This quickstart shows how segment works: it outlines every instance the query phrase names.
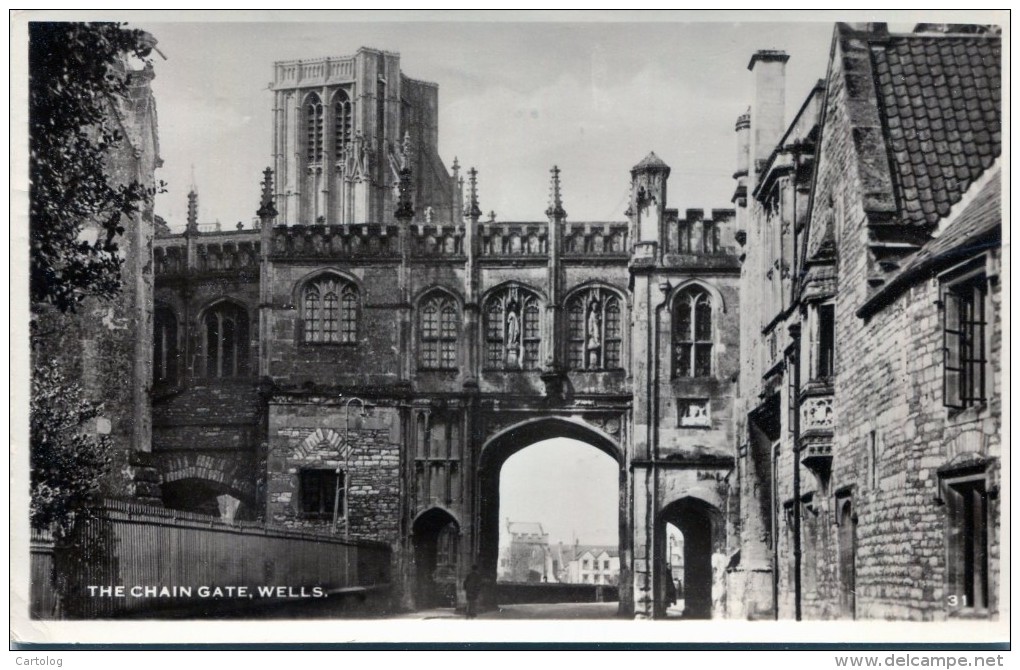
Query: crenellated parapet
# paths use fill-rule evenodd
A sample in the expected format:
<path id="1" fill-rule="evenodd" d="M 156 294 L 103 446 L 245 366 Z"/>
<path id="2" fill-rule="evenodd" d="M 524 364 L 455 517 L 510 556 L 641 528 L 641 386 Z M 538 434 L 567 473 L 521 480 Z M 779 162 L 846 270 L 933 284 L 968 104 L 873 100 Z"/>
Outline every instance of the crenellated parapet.
<path id="1" fill-rule="evenodd" d="M 629 224 L 625 222 L 576 222 L 567 225 L 564 231 L 564 244 L 563 253 L 565 257 L 587 257 L 591 256 L 627 258 L 629 251 Z"/>
<path id="2" fill-rule="evenodd" d="M 274 261 L 297 260 L 328 261 L 341 258 L 358 259 L 377 259 L 398 260 L 400 255 L 399 242 L 399 226 L 390 224 L 348 224 L 344 225 L 313 225 L 277 226 L 272 230 L 271 247 L 266 251 Z"/>
<path id="3" fill-rule="evenodd" d="M 479 225 L 479 231 L 483 257 L 545 257 L 548 252 L 548 222 L 489 222 Z"/>
<path id="4" fill-rule="evenodd" d="M 258 277 L 260 250 L 259 235 L 257 231 L 244 230 L 238 231 L 193 235 L 182 234 L 157 238 L 153 244 L 153 259 L 156 278 L 168 278 L 177 276 L 213 273 L 237 274 L 251 278 Z"/>
<path id="5" fill-rule="evenodd" d="M 412 225 L 410 231 L 410 254 L 412 258 L 428 259 L 433 258 L 455 258 L 462 261 L 466 254 L 465 239 L 466 230 L 464 225 L 446 225 L 426 224 L 424 225 Z"/>

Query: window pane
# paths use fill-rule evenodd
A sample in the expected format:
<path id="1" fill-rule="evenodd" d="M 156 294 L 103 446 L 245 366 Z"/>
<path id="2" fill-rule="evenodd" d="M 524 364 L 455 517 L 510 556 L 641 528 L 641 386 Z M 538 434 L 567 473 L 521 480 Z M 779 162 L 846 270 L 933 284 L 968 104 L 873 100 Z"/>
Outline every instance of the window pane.
<path id="1" fill-rule="evenodd" d="M 319 321 L 320 317 L 319 308 L 319 295 L 315 290 L 310 289 L 305 292 L 305 305 L 304 318 L 305 340 L 311 342 L 319 341 L 319 337 L 320 326 Z"/>
<path id="2" fill-rule="evenodd" d="M 620 342 L 617 340 L 608 340 L 605 345 L 605 368 L 610 369 L 616 369 L 621 367 L 620 346 Z"/>
<path id="3" fill-rule="evenodd" d="M 457 308 L 448 303 L 442 310 L 441 325 L 441 337 L 448 338 L 456 339 L 458 332 L 458 321 Z"/>
<path id="4" fill-rule="evenodd" d="M 502 341 L 503 337 L 503 306 L 501 301 L 497 298 L 491 302 L 487 314 L 487 339 L 495 341 Z"/>
<path id="5" fill-rule="evenodd" d="M 429 368 L 434 368 L 438 367 L 438 342 L 434 341 L 425 341 L 421 343 L 422 351 L 422 362 L 424 367 Z"/>
<path id="6" fill-rule="evenodd" d="M 435 301 L 428 301 L 426 304 L 422 313 L 422 336 L 428 338 L 435 338 L 438 334 L 438 307 Z"/>
<path id="7" fill-rule="evenodd" d="M 206 372 L 207 376 L 214 377 L 218 375 L 219 348 L 220 343 L 219 341 L 220 335 L 218 314 L 214 312 L 207 315 L 206 320 Z"/>
<path id="8" fill-rule="evenodd" d="M 236 375 L 236 361 L 235 357 L 236 349 L 236 332 L 234 319 L 226 318 L 222 322 L 221 353 L 221 377 L 230 377 Z"/>
<path id="9" fill-rule="evenodd" d="M 452 369 L 456 368 L 456 343 L 449 341 L 442 342 L 441 359 L 441 367 L 445 369 Z"/>
<path id="10" fill-rule="evenodd" d="M 356 342 L 357 317 L 357 300 L 356 295 L 352 289 L 349 288 L 344 291 L 341 301 L 341 336 L 340 340 L 343 342 Z"/>
<path id="11" fill-rule="evenodd" d="M 339 312 L 337 295 L 332 292 L 325 294 L 323 301 L 322 320 L 322 330 L 323 340 L 327 342 L 336 342 L 338 339 L 338 312 Z"/>
<path id="12" fill-rule="evenodd" d="M 699 377 L 707 377 L 711 376 L 711 344 L 695 344 L 695 369 L 694 376 Z"/>
<path id="13" fill-rule="evenodd" d="M 688 343 L 678 343 L 675 349 L 675 368 L 677 376 L 686 377 L 690 377 L 692 372 L 691 357 L 692 345 Z"/>
<path id="14" fill-rule="evenodd" d="M 615 298 L 609 298 L 606 303 L 605 314 L 605 338 L 609 340 L 620 338 L 620 314 L 619 301 Z"/>
<path id="15" fill-rule="evenodd" d="M 675 333 L 676 337 L 683 341 L 690 341 L 692 338 L 692 325 L 691 320 L 693 307 L 691 294 L 688 292 L 680 295 L 677 302 Z"/>
<path id="16" fill-rule="evenodd" d="M 539 308 L 536 300 L 532 299 L 526 303 L 524 318 L 524 339 L 539 338 Z"/>
<path id="17" fill-rule="evenodd" d="M 568 355 L 569 367 L 573 369 L 579 369 L 583 368 L 583 358 L 584 344 L 583 340 L 572 340 L 569 344 Z"/>
<path id="18" fill-rule="evenodd" d="M 834 305 L 821 305 L 818 310 L 819 324 L 819 336 L 818 345 L 819 349 L 817 373 L 819 377 L 831 377 L 834 373 L 835 336 Z"/>
<path id="19" fill-rule="evenodd" d="M 695 310 L 695 339 L 698 341 L 712 341 L 712 317 L 711 300 L 707 294 L 703 294 L 697 298 Z"/>

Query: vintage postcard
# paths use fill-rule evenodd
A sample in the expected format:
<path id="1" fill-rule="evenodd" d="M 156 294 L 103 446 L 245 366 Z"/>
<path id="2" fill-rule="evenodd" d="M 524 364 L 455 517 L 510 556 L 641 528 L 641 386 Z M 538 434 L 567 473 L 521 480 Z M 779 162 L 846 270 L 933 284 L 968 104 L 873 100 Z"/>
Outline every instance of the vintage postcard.
<path id="1" fill-rule="evenodd" d="M 1008 431 L 1008 255 L 1003 253 L 1003 182 L 1008 179 L 1008 13 L 578 12 L 461 12 L 26 12 L 13 16 L 12 325 L 12 642 L 19 644 L 560 642 L 692 645 L 713 643 L 1008 644 Z"/>

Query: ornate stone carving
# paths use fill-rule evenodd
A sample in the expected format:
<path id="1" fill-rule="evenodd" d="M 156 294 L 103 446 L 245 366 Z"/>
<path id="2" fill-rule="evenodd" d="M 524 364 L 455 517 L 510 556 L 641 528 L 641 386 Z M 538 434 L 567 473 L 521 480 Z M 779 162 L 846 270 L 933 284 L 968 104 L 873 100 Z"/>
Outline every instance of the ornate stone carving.
<path id="1" fill-rule="evenodd" d="M 832 431 L 834 422 L 833 396 L 807 397 L 801 404 L 801 431 L 820 430 Z"/>

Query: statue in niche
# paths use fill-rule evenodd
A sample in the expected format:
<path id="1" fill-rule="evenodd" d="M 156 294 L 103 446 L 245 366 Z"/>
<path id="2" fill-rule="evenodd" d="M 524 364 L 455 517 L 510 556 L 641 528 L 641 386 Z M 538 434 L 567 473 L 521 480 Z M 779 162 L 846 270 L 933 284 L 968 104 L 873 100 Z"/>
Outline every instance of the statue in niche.
<path id="1" fill-rule="evenodd" d="M 600 335 L 600 318 L 597 301 L 591 301 L 587 324 L 588 336 L 587 343 L 589 362 L 589 367 L 598 367 L 601 342 Z"/>
<path id="2" fill-rule="evenodd" d="M 506 354 L 507 364 L 518 364 L 518 355 L 520 347 L 520 325 L 519 318 L 517 314 L 517 303 L 511 303 L 508 307 L 506 326 Z"/>
<path id="3" fill-rule="evenodd" d="M 424 215 L 426 223 L 432 223 L 432 220 L 434 212 L 434 208 L 432 206 L 428 206 L 424 208 Z"/>

